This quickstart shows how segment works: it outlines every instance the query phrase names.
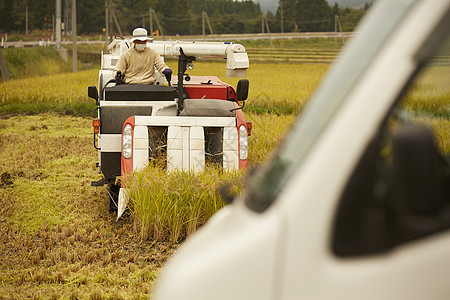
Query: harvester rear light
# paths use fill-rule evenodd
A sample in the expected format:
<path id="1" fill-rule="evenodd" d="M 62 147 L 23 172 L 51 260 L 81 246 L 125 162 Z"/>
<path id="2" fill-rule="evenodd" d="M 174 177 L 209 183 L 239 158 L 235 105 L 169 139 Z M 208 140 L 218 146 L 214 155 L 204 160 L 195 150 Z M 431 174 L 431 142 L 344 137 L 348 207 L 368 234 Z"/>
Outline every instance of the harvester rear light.
<path id="1" fill-rule="evenodd" d="M 122 137 L 122 149 L 123 157 L 126 159 L 130 159 L 132 156 L 132 140 L 133 130 L 131 125 L 130 124 L 126 124 L 123 130 Z"/>
<path id="2" fill-rule="evenodd" d="M 239 128 L 239 156 L 240 160 L 246 160 L 248 156 L 248 143 L 247 128 L 243 125 L 242 124 Z"/>
<path id="3" fill-rule="evenodd" d="M 93 119 L 94 134 L 98 134 L 99 132 L 99 131 L 101 124 L 100 119 Z"/>

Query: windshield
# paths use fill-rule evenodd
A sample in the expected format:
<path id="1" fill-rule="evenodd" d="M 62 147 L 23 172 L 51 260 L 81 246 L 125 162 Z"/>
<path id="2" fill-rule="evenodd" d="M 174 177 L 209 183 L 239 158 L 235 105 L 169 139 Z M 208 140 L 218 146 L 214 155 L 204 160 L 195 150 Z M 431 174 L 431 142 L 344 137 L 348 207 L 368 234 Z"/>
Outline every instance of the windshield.
<path id="1" fill-rule="evenodd" d="M 398 23 L 416 1 L 410 0 L 393 0 L 377 2 L 373 10 L 364 21 L 358 29 L 356 38 L 349 43 L 344 52 L 323 82 L 305 109 L 300 119 L 288 135 L 285 143 L 274 158 L 253 178 L 254 182 L 249 187 L 245 200 L 246 205 L 251 209 L 257 212 L 262 212 L 274 202 L 277 196 L 293 173 L 301 164 L 310 149 L 346 98 L 351 89 L 357 82 Z"/>

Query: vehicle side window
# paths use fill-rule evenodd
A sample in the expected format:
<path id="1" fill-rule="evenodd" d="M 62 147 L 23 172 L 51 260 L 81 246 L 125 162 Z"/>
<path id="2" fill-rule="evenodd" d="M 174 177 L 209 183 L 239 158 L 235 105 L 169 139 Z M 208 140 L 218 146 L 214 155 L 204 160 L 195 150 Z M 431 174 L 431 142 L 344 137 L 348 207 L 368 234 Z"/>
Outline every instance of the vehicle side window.
<path id="1" fill-rule="evenodd" d="M 341 196 L 335 218 L 332 239 L 332 250 L 338 256 L 348 256 L 367 255 L 389 250 L 398 245 L 427 236 L 450 228 L 450 72 L 450 51 L 448 50 L 434 58 L 432 63 L 423 70 L 404 95 L 398 106 L 393 109 L 391 114 L 371 142 L 360 159 Z"/>

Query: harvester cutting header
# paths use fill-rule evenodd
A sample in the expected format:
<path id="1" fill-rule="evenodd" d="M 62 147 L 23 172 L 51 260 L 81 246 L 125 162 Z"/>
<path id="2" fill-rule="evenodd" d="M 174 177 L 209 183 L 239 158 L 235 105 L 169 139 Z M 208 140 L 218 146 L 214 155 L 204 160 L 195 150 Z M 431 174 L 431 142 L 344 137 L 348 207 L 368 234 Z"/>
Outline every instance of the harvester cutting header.
<path id="1" fill-rule="evenodd" d="M 212 164 L 224 169 L 239 169 L 248 167 L 248 140 L 252 127 L 251 122 L 247 122 L 242 112 L 248 93 L 249 83 L 247 79 L 240 79 L 236 90 L 230 85 L 222 81 L 216 76 L 190 76 L 186 72 L 193 69 L 193 62 L 201 58 L 215 58 L 226 59 L 226 77 L 245 77 L 249 64 L 248 57 L 244 46 L 227 42 L 168 42 L 156 41 L 152 42 L 135 40 L 136 28 L 133 39 L 114 39 L 108 47 L 109 53 L 102 53 L 98 89 L 94 86 L 88 87 L 88 95 L 96 100 L 97 106 L 93 123 L 94 129 L 94 146 L 98 151 L 98 168 L 103 178 L 96 182 L 91 182 L 93 186 L 106 186 L 110 197 L 110 211 L 117 210 L 117 202 L 123 202 L 126 194 L 124 188 L 120 186 L 118 178 L 122 178 L 122 186 L 126 180 L 127 174 L 153 163 L 170 171 L 179 170 L 194 172 L 202 171 L 206 165 Z M 140 56 L 150 52 L 157 52 L 154 65 L 148 74 L 141 75 L 151 84 L 129 84 L 132 80 L 129 74 L 136 70 L 144 69 L 148 60 L 139 61 Z M 122 72 L 117 71 L 131 63 L 125 59 L 139 44 L 143 44 L 137 56 L 138 63 L 134 70 Z M 178 67 L 176 74 L 172 79 L 172 71 L 164 62 L 164 57 L 178 57 Z"/>

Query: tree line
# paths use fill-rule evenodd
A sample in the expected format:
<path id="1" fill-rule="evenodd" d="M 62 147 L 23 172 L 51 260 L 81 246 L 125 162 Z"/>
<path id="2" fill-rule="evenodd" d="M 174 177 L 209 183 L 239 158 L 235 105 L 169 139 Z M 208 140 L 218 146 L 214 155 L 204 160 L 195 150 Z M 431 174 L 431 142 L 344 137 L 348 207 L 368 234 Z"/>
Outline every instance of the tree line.
<path id="1" fill-rule="evenodd" d="M 215 34 L 231 33 L 254 33 L 261 32 L 262 22 L 262 14 L 259 4 L 250 0 L 237 1 L 233 0 L 112 0 L 112 8 L 115 18 L 124 35 L 129 35 L 135 27 L 141 27 L 150 28 L 150 9 L 154 10 L 162 30 L 167 35 L 185 35 L 202 33 L 202 13 L 206 12 L 212 28 Z M 334 31 L 335 15 L 340 15 L 344 22 L 343 31 L 352 31 L 365 11 L 342 9 L 335 4 L 332 8 L 327 4 L 326 0 L 279 0 L 278 10 L 273 15 L 270 11 L 266 16 L 271 32 L 295 32 Z M 45 26 L 49 29 L 54 22 L 56 0 L 0 0 L 0 32 L 7 33 L 24 33 L 27 21 L 29 32 L 43 30 Z M 106 26 L 105 7 L 108 0 L 77 0 L 77 34 L 101 34 Z M 62 21 L 67 29 L 71 29 L 71 8 L 72 0 L 62 0 Z M 113 21 L 112 33 L 118 35 L 118 28 Z M 153 17 L 153 29 L 158 28 Z M 209 34 L 208 25 L 205 32 Z M 45 25 L 45 17 L 48 23 Z"/>

